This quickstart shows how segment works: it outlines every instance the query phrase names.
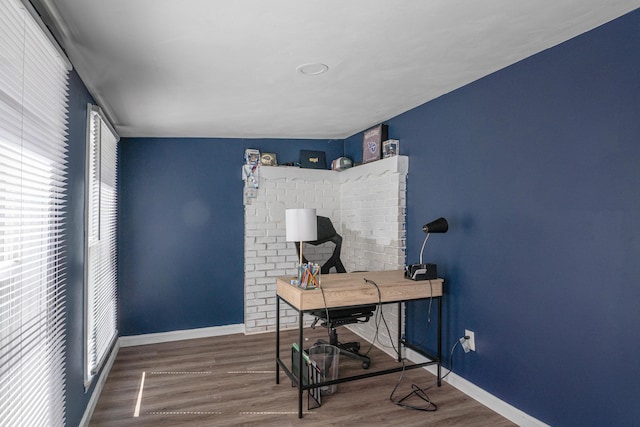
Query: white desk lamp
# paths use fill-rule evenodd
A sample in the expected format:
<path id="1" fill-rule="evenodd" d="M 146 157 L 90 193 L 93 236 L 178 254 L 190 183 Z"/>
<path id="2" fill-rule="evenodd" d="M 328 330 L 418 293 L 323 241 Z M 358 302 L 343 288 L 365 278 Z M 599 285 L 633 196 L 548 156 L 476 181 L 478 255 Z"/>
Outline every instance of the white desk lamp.
<path id="1" fill-rule="evenodd" d="M 303 257 L 302 244 L 305 241 L 313 241 L 317 240 L 317 222 L 316 209 L 306 208 L 300 208 L 296 209 L 286 209 L 286 241 L 300 242 L 300 259 L 299 263 L 301 266 Z"/>

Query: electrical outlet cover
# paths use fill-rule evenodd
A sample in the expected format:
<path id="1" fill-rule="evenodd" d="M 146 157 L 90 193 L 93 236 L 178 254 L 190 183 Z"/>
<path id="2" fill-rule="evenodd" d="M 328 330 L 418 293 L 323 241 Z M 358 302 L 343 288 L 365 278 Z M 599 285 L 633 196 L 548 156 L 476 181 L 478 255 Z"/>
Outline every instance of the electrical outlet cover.
<path id="1" fill-rule="evenodd" d="M 475 342 L 475 333 L 472 331 L 465 329 L 465 336 L 468 336 L 469 338 L 467 341 L 469 348 L 472 351 L 476 351 Z"/>

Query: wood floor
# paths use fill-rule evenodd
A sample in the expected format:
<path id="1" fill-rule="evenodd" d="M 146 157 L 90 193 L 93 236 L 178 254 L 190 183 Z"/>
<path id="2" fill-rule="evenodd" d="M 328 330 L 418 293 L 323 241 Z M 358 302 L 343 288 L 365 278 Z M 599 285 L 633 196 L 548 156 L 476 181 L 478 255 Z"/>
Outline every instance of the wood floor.
<path id="1" fill-rule="evenodd" d="M 333 395 L 323 396 L 323 406 L 308 411 L 305 392 L 304 418 L 297 418 L 297 391 L 282 371 L 279 384 L 275 384 L 275 333 L 245 336 L 241 334 L 124 348 L 120 349 L 91 419 L 90 426 L 340 426 L 509 426 L 514 424 L 445 383 L 440 387 L 435 387 L 435 377 L 424 369 L 406 370 L 393 397 L 397 400 L 411 392 L 412 384 L 428 389 L 426 393 L 437 406 L 437 412 L 426 412 L 402 408 L 390 402 L 390 395 L 400 378 L 400 372 L 341 384 Z M 375 348 L 369 354 L 372 358 L 371 370 L 398 365 L 392 357 Z M 345 374 L 362 373 L 361 363 L 343 357 L 340 361 L 340 373 Z M 282 332 L 281 356 L 290 360 L 291 345 L 297 335 L 292 331 Z M 305 347 L 319 338 L 326 338 L 326 330 L 318 329 L 304 332 L 309 339 Z M 341 340 L 358 340 L 357 336 L 342 328 L 340 335 Z M 425 406 L 425 402 L 414 398 L 406 403 Z M 141 392 L 141 383 L 144 375 L 144 385 Z M 363 343 L 363 349 L 370 347 Z"/>

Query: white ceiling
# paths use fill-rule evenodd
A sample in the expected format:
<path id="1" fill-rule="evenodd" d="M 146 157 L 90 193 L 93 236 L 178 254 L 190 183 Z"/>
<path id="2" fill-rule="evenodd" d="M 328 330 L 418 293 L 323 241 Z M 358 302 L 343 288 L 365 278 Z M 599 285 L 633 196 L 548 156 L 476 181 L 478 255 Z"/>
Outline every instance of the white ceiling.
<path id="1" fill-rule="evenodd" d="M 640 7 L 640 0 L 293 0 L 33 0 L 48 21 L 54 20 L 54 30 L 83 81 L 112 121 L 121 136 L 342 139 L 390 118 Z M 317 62 L 327 64 L 329 71 L 312 77 L 295 71 L 300 64 Z"/>

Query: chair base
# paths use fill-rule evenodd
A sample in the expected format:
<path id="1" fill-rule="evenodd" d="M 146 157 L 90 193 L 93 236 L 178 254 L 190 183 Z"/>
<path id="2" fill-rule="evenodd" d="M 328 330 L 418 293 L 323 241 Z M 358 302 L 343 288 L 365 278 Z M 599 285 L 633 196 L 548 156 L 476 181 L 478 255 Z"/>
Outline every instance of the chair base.
<path id="1" fill-rule="evenodd" d="M 362 362 L 362 368 L 367 369 L 370 367 L 371 361 L 369 357 L 359 353 L 360 347 L 360 343 L 356 342 L 339 343 L 337 337 L 337 333 L 335 329 L 331 329 L 330 334 L 330 342 L 327 343 L 326 341 L 321 339 L 317 341 L 317 344 L 328 344 L 332 345 L 336 347 L 340 350 L 340 354 L 342 355 Z"/>

